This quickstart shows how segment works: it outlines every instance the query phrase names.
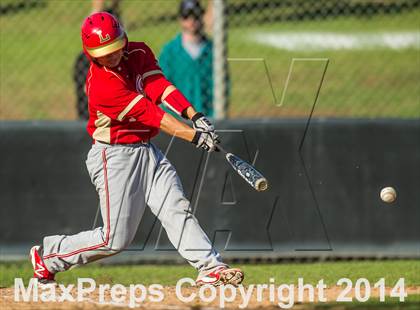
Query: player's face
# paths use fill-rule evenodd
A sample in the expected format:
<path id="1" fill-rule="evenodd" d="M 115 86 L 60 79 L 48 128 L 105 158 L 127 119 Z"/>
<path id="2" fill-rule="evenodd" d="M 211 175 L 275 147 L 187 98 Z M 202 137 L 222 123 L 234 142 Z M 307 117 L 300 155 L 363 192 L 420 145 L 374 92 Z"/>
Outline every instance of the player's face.
<path id="1" fill-rule="evenodd" d="M 189 15 L 189 16 L 181 18 L 180 20 L 181 26 L 183 30 L 184 31 L 193 34 L 199 34 L 202 28 L 202 21 L 201 17 L 196 17 L 192 15 Z"/>
<path id="2" fill-rule="evenodd" d="M 111 68 L 116 67 L 120 62 L 123 55 L 123 53 L 122 49 L 120 49 L 110 54 L 100 57 L 96 59 L 99 64 L 106 67 Z"/>

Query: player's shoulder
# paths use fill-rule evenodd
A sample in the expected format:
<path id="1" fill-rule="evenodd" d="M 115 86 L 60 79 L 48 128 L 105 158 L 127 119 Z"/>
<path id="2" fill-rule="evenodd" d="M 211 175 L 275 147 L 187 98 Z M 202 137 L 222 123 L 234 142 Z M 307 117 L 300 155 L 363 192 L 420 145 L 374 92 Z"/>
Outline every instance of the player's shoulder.
<path id="1" fill-rule="evenodd" d="M 90 78 L 92 82 L 100 83 L 103 84 L 108 82 L 109 81 L 120 80 L 118 75 L 112 70 L 107 68 L 103 66 L 92 64 L 89 71 L 88 76 L 88 81 Z"/>
<path id="2" fill-rule="evenodd" d="M 91 65 L 87 78 L 87 94 L 91 100 L 95 98 L 100 98 L 104 97 L 109 96 L 109 93 L 124 86 L 124 82 L 120 76 L 111 70 L 107 69 L 107 68 L 95 65 Z"/>
<path id="3" fill-rule="evenodd" d="M 151 48 L 144 42 L 129 42 L 127 46 L 127 52 L 129 55 L 142 54 L 146 55 L 147 54 L 153 53 Z"/>

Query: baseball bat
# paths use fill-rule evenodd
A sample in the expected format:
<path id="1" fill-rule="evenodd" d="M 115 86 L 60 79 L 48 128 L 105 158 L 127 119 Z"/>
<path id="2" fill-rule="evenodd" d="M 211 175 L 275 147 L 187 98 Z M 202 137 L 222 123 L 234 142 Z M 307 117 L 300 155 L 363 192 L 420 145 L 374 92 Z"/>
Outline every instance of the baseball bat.
<path id="1" fill-rule="evenodd" d="M 217 148 L 225 154 L 225 158 L 236 172 L 249 184 L 257 191 L 263 191 L 267 190 L 268 186 L 268 182 L 266 178 L 250 164 L 240 158 L 232 153 L 228 152 L 219 144 Z"/>

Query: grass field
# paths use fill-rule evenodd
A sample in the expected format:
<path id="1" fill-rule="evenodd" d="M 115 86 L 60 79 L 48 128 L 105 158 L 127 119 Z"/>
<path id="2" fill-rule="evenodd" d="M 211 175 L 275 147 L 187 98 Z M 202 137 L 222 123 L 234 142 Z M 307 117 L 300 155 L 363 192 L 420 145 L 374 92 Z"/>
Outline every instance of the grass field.
<path id="1" fill-rule="evenodd" d="M 363 277 L 368 279 L 372 284 L 384 276 L 390 285 L 395 283 L 399 278 L 404 277 L 407 286 L 420 286 L 420 260 L 398 260 L 396 261 L 365 261 L 343 262 L 295 263 L 253 265 L 249 264 L 236 266 L 243 269 L 246 274 L 246 284 L 268 282 L 269 278 L 273 278 L 282 283 L 297 283 L 298 277 L 304 277 L 306 283 L 316 284 L 319 279 L 324 279 L 325 283 L 331 286 L 335 284 L 338 279 L 346 277 L 352 280 Z M 133 283 L 142 283 L 148 285 L 159 282 L 163 285 L 175 285 L 177 280 L 183 277 L 196 278 L 196 271 L 188 265 L 129 265 L 115 266 L 95 264 L 82 267 L 74 269 L 68 272 L 58 274 L 58 281 L 66 284 L 74 282 L 77 278 L 86 277 L 95 278 L 98 283 L 120 283 L 126 285 Z M 1 287 L 8 287 L 13 285 L 13 278 L 20 277 L 27 281 L 32 275 L 32 267 L 29 262 L 1 263 Z"/>
<path id="2" fill-rule="evenodd" d="M 375 308 L 382 307 L 391 308 L 417 309 L 420 305 L 420 260 L 398 260 L 396 261 L 364 261 L 342 262 L 292 263 L 251 265 L 250 264 L 235 266 L 242 268 L 246 274 L 245 287 L 255 284 L 271 283 L 269 278 L 273 278 L 276 285 L 285 284 L 298 284 L 298 278 L 303 278 L 305 284 L 316 285 L 320 279 L 323 279 L 329 291 L 338 291 L 343 288 L 337 285 L 337 281 L 341 278 L 349 278 L 354 284 L 358 278 L 366 278 L 372 287 L 381 278 L 385 278 L 386 287 L 392 288 L 400 278 L 405 278 L 405 288 L 410 292 L 404 302 L 399 302 L 398 298 L 389 298 L 389 290 L 386 295 L 385 302 L 380 302 L 376 295 L 363 303 L 354 300 L 350 303 L 336 302 L 328 300 L 329 302 L 316 304 L 316 308 L 326 308 L 345 307 L 349 309 Z M 77 282 L 77 278 L 94 278 L 97 284 L 121 284 L 127 287 L 131 284 L 142 284 L 146 286 L 157 283 L 169 288 L 174 287 L 179 279 L 187 277 L 195 279 L 196 273 L 192 268 L 186 265 L 143 265 L 115 266 L 93 264 L 58 274 L 57 281 L 66 285 Z M 1 288 L 13 287 L 14 278 L 23 278 L 25 284 L 30 279 L 32 270 L 28 262 L 0 263 L 1 271 Z"/>
<path id="3" fill-rule="evenodd" d="M 333 19 L 298 22 L 282 22 L 259 25 L 233 26 L 229 28 L 228 57 L 233 58 L 264 58 L 267 64 L 274 91 L 278 100 L 281 96 L 292 58 L 329 58 L 329 65 L 315 114 L 317 116 L 378 117 L 401 117 L 405 118 L 420 117 L 419 100 L 420 59 L 418 49 L 392 50 L 388 49 L 327 51 L 317 52 L 296 52 L 286 51 L 254 43 L 249 37 L 257 32 L 322 31 L 338 33 L 364 33 L 418 31 L 418 11 L 368 18 L 344 17 Z M 79 27 L 83 18 L 89 11 L 90 1 L 46 1 L 46 7 L 0 16 L 0 90 L 1 100 L 0 119 L 75 119 L 75 100 L 72 76 L 72 66 L 75 58 L 80 49 Z M 232 60 L 229 64 L 232 81 L 230 115 L 236 117 L 247 117 L 308 116 L 325 63 L 303 64 L 296 66 L 282 107 L 276 106 L 263 63 L 259 61 L 236 62 Z M 175 1 L 144 1 L 123 1 L 123 17 L 130 39 L 146 41 L 158 55 L 163 44 L 179 30 L 176 22 L 162 22 L 155 25 L 141 24 L 152 16 L 176 13 Z"/>

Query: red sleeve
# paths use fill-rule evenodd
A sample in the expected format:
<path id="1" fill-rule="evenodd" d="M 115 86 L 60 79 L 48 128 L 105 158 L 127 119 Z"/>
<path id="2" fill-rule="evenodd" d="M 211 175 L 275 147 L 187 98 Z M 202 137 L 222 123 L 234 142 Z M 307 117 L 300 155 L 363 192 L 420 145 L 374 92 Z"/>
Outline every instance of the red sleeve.
<path id="1" fill-rule="evenodd" d="M 150 127 L 159 128 L 164 112 L 161 108 L 154 104 L 148 99 L 142 95 L 136 92 L 130 91 L 123 82 L 116 77 L 110 79 L 106 86 L 102 90 L 99 97 L 96 101 L 98 110 L 99 110 L 113 120 L 122 121 L 127 118 L 134 118 L 139 122 Z"/>
<path id="2" fill-rule="evenodd" d="M 161 102 L 161 97 L 163 93 L 167 87 L 173 85 L 162 75 L 152 75 L 154 76 L 150 76 L 144 80 L 144 89 L 145 93 L 150 100 L 154 103 L 156 104 L 160 104 Z"/>
<path id="3" fill-rule="evenodd" d="M 148 77 L 156 75 L 164 76 L 162 70 L 158 64 L 158 61 L 155 56 L 152 50 L 145 44 L 143 44 L 142 48 L 145 52 L 146 53 L 142 56 L 143 58 L 143 63 L 142 68 L 141 68 L 143 81 L 145 81 Z"/>
<path id="4" fill-rule="evenodd" d="M 143 78 L 144 89 L 145 93 L 150 100 L 155 104 L 161 104 L 161 97 L 167 87 L 173 85 L 164 76 L 152 51 L 147 45 L 143 45 L 146 52 L 144 56 L 145 58 L 143 72 L 144 72 L 142 76 Z M 170 109 L 176 113 L 182 116 L 182 112 L 191 105 L 185 97 L 179 90 L 174 90 L 170 95 L 165 98 L 164 104 Z"/>
<path id="5" fill-rule="evenodd" d="M 185 117 L 183 113 L 187 108 L 191 106 L 191 104 L 185 97 L 178 89 L 176 89 L 170 93 L 165 99 L 164 102 L 165 106 L 166 106 L 173 111 L 178 114 Z"/>
<path id="6" fill-rule="evenodd" d="M 144 91 L 147 96 L 153 103 L 157 104 L 161 104 L 161 97 L 165 89 L 172 84 L 164 78 L 161 68 L 158 66 L 158 62 L 155 57 L 151 49 L 145 44 L 144 44 L 143 48 L 145 52 L 142 71 L 142 75 Z"/>

